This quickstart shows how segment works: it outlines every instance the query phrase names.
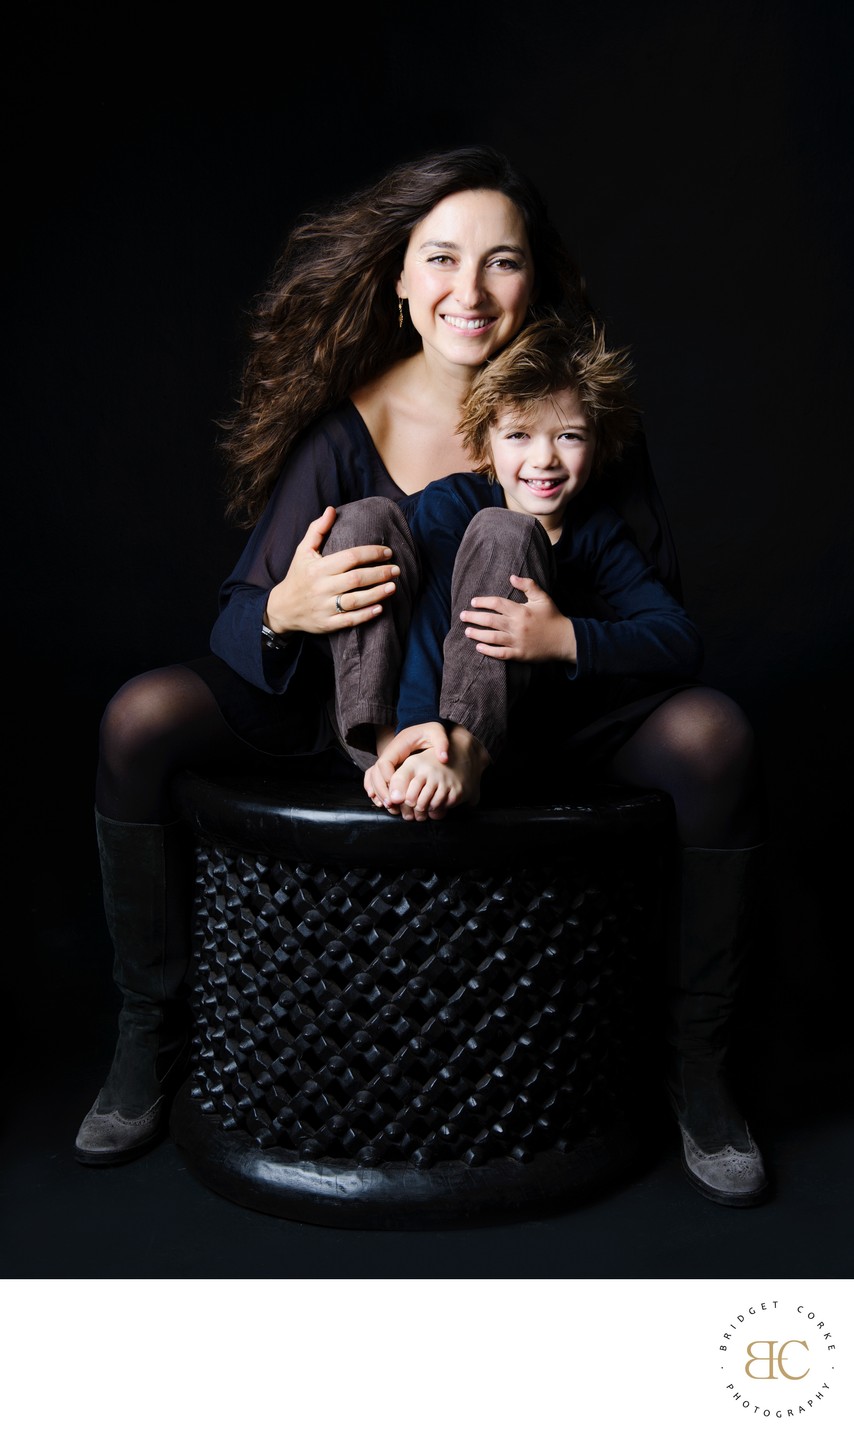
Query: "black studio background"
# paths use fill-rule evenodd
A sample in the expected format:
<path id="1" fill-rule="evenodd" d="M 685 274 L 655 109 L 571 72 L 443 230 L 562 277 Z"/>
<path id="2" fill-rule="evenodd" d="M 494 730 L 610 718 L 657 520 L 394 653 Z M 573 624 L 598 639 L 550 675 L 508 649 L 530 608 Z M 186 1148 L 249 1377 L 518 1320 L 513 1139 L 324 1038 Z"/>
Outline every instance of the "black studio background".
<path id="1" fill-rule="evenodd" d="M 282 18 L 178 40 L 152 19 L 122 40 L 80 17 L 14 30 L 5 61 L 7 218 L 4 616 L 8 875 L 31 978 L 11 995 L 19 1035 L 47 1023 L 39 1080 L 73 1059 L 75 1023 L 110 1053 L 113 1015 L 105 947 L 81 951 L 76 931 L 100 902 L 92 812 L 98 717 L 113 690 L 134 672 L 204 652 L 221 582 L 246 538 L 223 521 L 216 421 L 229 410 L 241 361 L 244 315 L 293 220 L 423 150 L 485 140 L 503 149 L 538 182 L 582 266 L 613 343 L 632 346 L 651 457 L 679 545 L 688 606 L 707 637 L 707 679 L 742 702 L 760 734 L 771 800 L 774 933 L 751 991 L 749 1039 L 762 1059 L 762 1080 L 780 1108 L 804 1115 L 842 1108 L 850 1061 L 839 932 L 846 930 L 851 792 L 849 683 L 852 621 L 851 500 L 851 21 L 845 4 L 502 4 L 435 12 L 380 5 L 338 21 L 301 12 L 299 34 Z"/>

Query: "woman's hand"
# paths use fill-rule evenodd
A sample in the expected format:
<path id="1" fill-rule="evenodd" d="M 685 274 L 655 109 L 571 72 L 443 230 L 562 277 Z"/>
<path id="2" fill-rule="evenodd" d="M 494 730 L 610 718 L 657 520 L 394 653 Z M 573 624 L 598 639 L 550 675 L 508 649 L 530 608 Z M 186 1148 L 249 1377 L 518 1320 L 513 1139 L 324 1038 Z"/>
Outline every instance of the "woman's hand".
<path id="1" fill-rule="evenodd" d="M 325 634 L 366 622 L 380 614 L 383 600 L 393 594 L 396 586 L 392 580 L 400 574 L 400 567 L 390 562 L 392 550 L 382 545 L 364 545 L 325 555 L 320 552 L 336 518 L 336 509 L 329 505 L 320 518 L 311 523 L 296 549 L 287 574 L 269 593 L 264 623 L 282 637 L 292 633 Z"/>
<path id="2" fill-rule="evenodd" d="M 465 636 L 474 641 L 477 651 L 494 658 L 532 663 L 550 661 L 576 662 L 577 648 L 573 624 L 559 609 L 547 592 L 538 586 L 533 579 L 510 575 L 511 585 L 527 594 L 526 603 L 496 597 L 476 597 L 471 600 L 472 608 L 461 613 L 460 618 L 464 623 L 477 626 L 466 627 Z"/>

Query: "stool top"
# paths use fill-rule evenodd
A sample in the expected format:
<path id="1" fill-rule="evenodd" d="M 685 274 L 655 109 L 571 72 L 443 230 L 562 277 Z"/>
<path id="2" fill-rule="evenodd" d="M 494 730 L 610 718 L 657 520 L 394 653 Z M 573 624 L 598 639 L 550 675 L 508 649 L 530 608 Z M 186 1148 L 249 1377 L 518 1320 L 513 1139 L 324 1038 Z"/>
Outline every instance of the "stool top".
<path id="1" fill-rule="evenodd" d="M 204 773 L 188 769 L 177 776 L 174 786 L 180 813 L 196 834 L 241 849 L 308 861 L 341 862 L 352 868 L 373 865 L 407 868 L 476 867 L 500 862 L 512 866 L 561 859 L 574 849 L 586 852 L 592 844 L 664 842 L 674 829 L 672 801 L 663 792 L 603 784 L 581 788 L 547 803 L 492 791 L 475 807 L 461 807 L 439 821 L 408 822 L 374 807 L 363 790 L 360 773 L 312 773 L 310 763 L 295 764 L 282 774 L 218 768 Z"/>

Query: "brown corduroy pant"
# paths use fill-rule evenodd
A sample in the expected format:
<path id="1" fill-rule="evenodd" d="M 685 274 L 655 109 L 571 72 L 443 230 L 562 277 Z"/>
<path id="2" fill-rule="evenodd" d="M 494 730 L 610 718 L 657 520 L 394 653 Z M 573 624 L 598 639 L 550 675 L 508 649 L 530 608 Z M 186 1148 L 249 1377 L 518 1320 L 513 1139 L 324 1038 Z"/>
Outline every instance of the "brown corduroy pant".
<path id="1" fill-rule="evenodd" d="M 450 599 L 450 626 L 444 641 L 439 719 L 466 727 L 484 746 L 495 761 L 505 742 L 510 708 L 530 682 L 531 666 L 517 661 L 496 659 L 477 651 L 474 640 L 467 638 L 459 614 L 477 596 L 494 596 L 525 603 L 524 594 L 510 584 L 510 574 L 531 578 L 549 592 L 554 582 L 554 556 L 549 538 L 535 517 L 493 507 L 474 515 L 461 542 L 454 566 Z M 375 762 L 374 726 L 395 725 L 398 684 L 408 630 L 420 580 L 421 564 L 412 535 L 399 506 L 390 499 L 372 497 L 341 506 L 323 552 L 327 554 L 363 544 L 387 544 L 400 571 L 394 594 L 378 618 L 329 635 L 335 675 L 334 724 L 343 747 L 363 772 Z"/>

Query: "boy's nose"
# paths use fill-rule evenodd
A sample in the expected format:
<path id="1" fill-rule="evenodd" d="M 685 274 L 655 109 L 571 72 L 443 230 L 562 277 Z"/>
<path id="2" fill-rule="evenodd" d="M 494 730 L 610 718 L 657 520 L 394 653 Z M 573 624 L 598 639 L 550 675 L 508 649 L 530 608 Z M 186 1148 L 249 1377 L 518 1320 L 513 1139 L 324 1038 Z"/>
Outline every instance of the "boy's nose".
<path id="1" fill-rule="evenodd" d="M 554 467 L 559 461 L 559 457 L 550 441 L 545 440 L 536 442 L 531 458 L 535 467 L 546 469 Z"/>

